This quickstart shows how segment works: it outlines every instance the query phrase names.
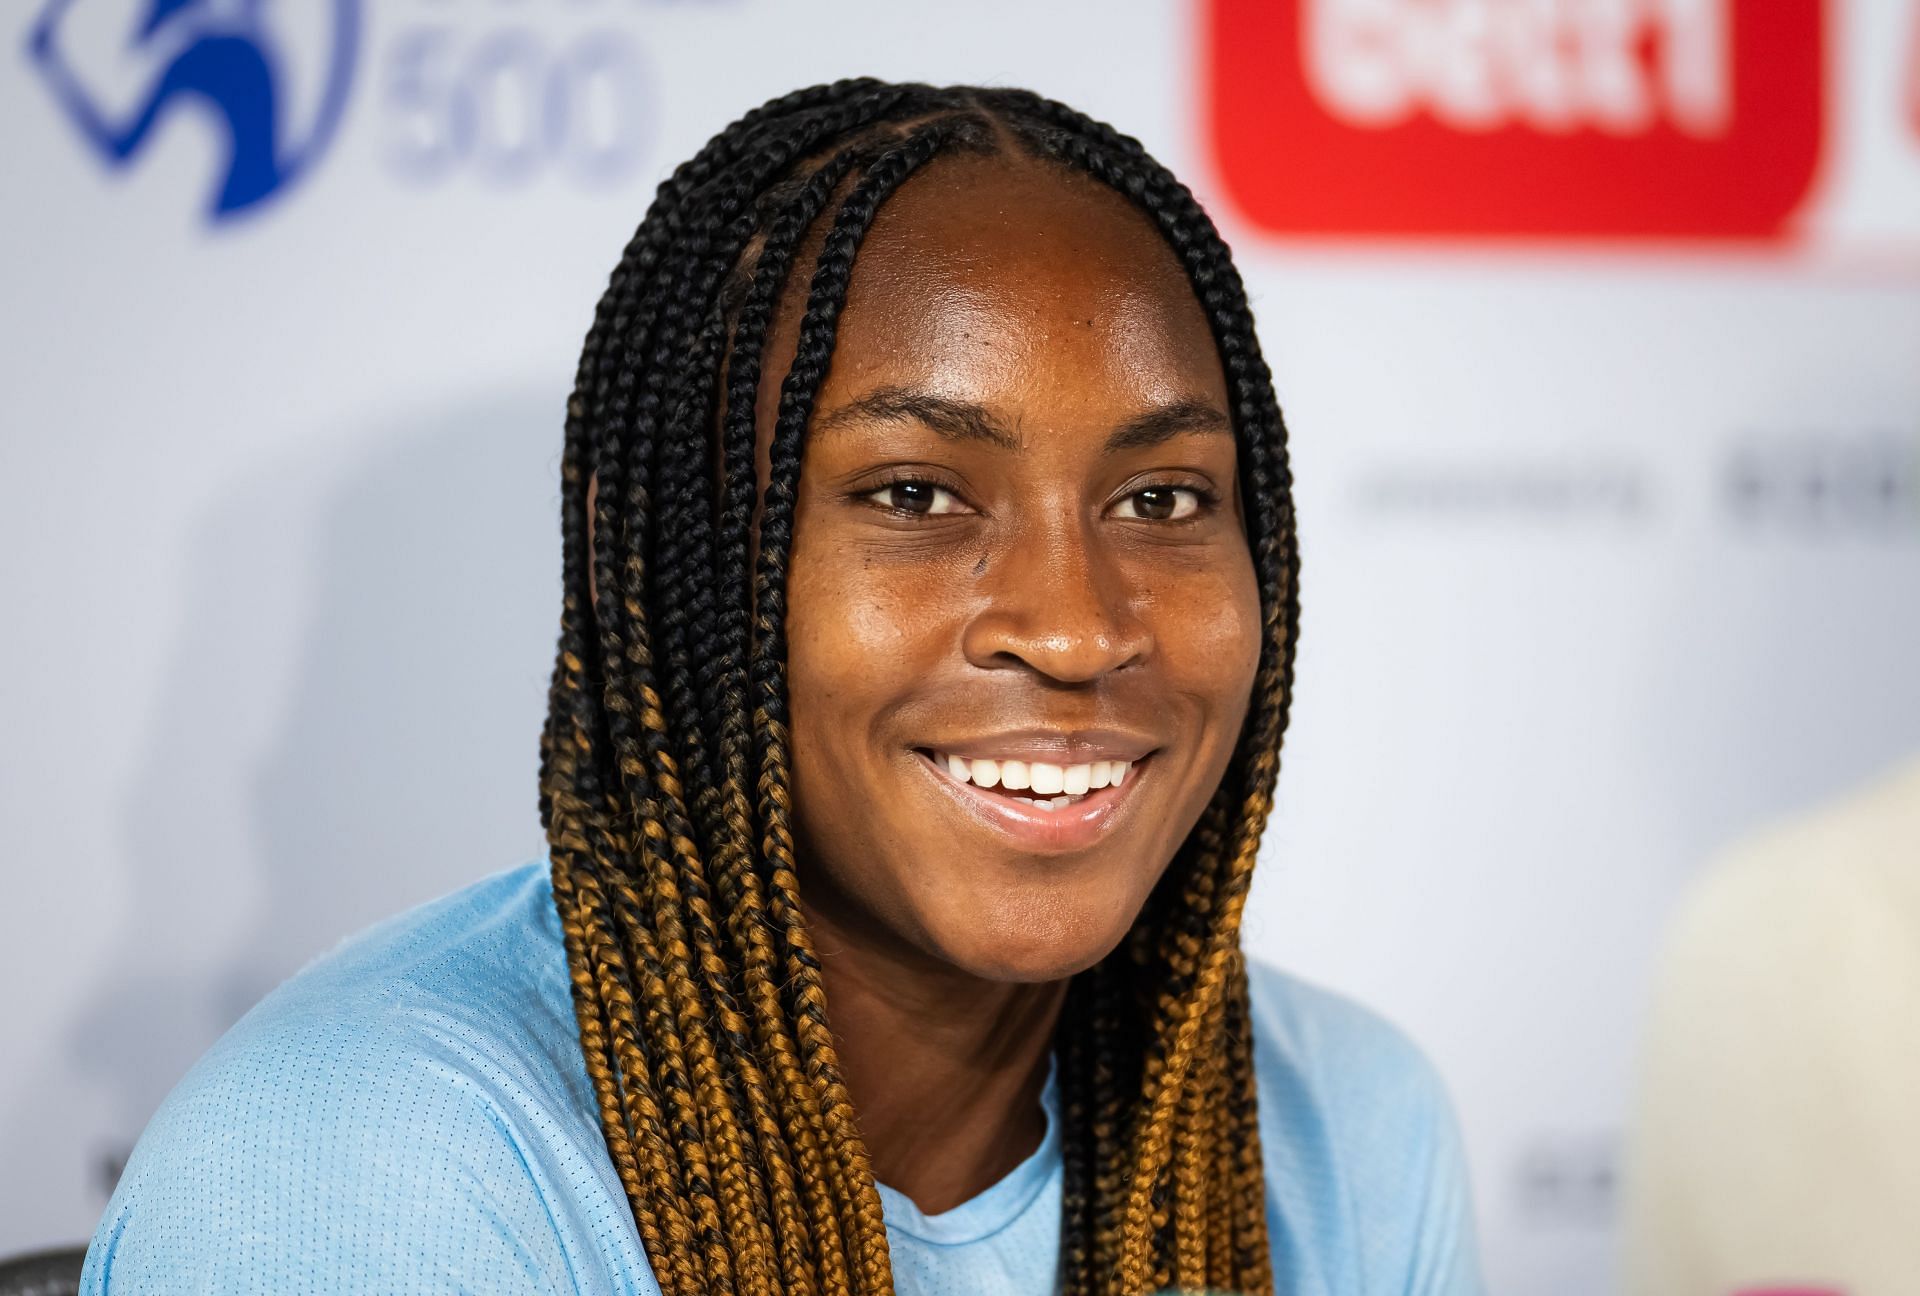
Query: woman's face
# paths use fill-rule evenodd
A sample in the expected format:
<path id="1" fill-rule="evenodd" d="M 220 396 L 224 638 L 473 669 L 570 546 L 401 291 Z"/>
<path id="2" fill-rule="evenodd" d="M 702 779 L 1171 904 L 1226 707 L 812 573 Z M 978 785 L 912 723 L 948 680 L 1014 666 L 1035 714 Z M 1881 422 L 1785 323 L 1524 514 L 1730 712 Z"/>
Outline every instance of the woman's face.
<path id="1" fill-rule="evenodd" d="M 1260 616 L 1255 575 L 1240 515 L 1236 449 L 1222 369 L 1205 317 L 1178 262 L 1147 219 L 1105 186 L 1036 162 L 970 157 L 936 161 L 884 206 L 859 256 L 804 455 L 791 559 L 788 636 L 794 794 L 803 896 L 830 953 L 835 939 L 1005 982 L 1049 981 L 1089 967 L 1117 945 L 1218 784 L 1240 733 L 1258 661 Z M 797 301 L 776 327 L 761 408 L 763 455 L 778 381 L 795 344 Z"/>

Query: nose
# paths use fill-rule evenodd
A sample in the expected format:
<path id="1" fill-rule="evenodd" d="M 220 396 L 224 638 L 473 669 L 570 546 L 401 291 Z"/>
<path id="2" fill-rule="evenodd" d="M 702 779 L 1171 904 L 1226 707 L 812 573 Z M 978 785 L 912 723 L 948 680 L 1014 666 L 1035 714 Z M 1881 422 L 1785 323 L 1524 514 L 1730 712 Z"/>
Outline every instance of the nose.
<path id="1" fill-rule="evenodd" d="M 1057 516 L 1051 524 L 1027 529 L 992 552 L 981 578 L 985 598 L 965 629 L 962 648 L 970 664 L 986 669 L 1029 669 L 1059 684 L 1084 684 L 1149 659 L 1153 636 L 1138 606 L 1137 594 L 1119 561 L 1086 526 L 1070 516 Z"/>

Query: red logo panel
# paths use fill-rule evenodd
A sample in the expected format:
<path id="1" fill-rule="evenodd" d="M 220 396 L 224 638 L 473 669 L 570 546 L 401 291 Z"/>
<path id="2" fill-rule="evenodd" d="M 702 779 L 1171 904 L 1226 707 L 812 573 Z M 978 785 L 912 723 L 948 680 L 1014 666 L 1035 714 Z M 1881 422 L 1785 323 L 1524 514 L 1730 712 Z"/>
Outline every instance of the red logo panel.
<path id="1" fill-rule="evenodd" d="M 1779 239 L 1814 178 L 1822 140 L 1824 40 L 1821 0 L 1207 0 L 1208 113 L 1220 178 L 1246 218 L 1273 233 L 1322 235 L 1638 239 Z"/>

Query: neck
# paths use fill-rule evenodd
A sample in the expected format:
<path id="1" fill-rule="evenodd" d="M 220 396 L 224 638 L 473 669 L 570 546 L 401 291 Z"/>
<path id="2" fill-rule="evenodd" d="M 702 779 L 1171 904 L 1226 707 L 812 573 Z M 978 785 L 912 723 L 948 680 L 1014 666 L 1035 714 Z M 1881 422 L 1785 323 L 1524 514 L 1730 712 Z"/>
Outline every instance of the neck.
<path id="1" fill-rule="evenodd" d="M 876 1178 L 931 1215 L 954 1207 L 993 1185 L 1039 1147 L 1046 1121 L 1040 1102 L 1067 981 L 1013 984 L 983 980 L 909 951 L 877 949 L 845 935 L 828 916 L 808 909 L 809 929 L 818 955 L 840 1064 Z"/>

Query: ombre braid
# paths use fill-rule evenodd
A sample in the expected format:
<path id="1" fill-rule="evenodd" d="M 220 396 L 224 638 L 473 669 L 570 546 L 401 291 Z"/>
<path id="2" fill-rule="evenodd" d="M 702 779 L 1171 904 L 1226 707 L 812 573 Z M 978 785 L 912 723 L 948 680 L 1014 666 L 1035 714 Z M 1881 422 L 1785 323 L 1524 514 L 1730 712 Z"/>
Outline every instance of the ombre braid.
<path id="1" fill-rule="evenodd" d="M 793 832 L 786 662 L 786 593 L 802 449 L 859 248 L 881 205 L 923 165 L 947 152 L 1023 152 L 1101 180 L 1147 213 L 1180 260 L 1209 321 L 1228 382 L 1264 635 L 1246 729 L 1221 785 L 1118 950 L 1072 982 L 1058 1032 L 1065 1174 L 1061 1282 L 1070 1293 L 1143 1293 L 1164 1288 L 1272 1291 L 1240 916 L 1272 796 L 1292 680 L 1298 568 L 1283 424 L 1239 277 L 1216 230 L 1188 191 L 1128 136 L 1028 92 L 851 81 L 799 91 L 743 116 L 667 179 L 612 275 L 584 344 L 562 454 L 563 616 L 541 757 L 541 805 L 584 1056 L 609 1150 L 655 1273 L 668 1296 L 890 1293 L 892 1280 L 878 1193 L 836 1057 L 817 959 L 802 916 Z M 792 364 L 781 380 L 767 482 L 756 488 L 756 416 L 767 336 L 808 233 L 824 221 Z"/>

